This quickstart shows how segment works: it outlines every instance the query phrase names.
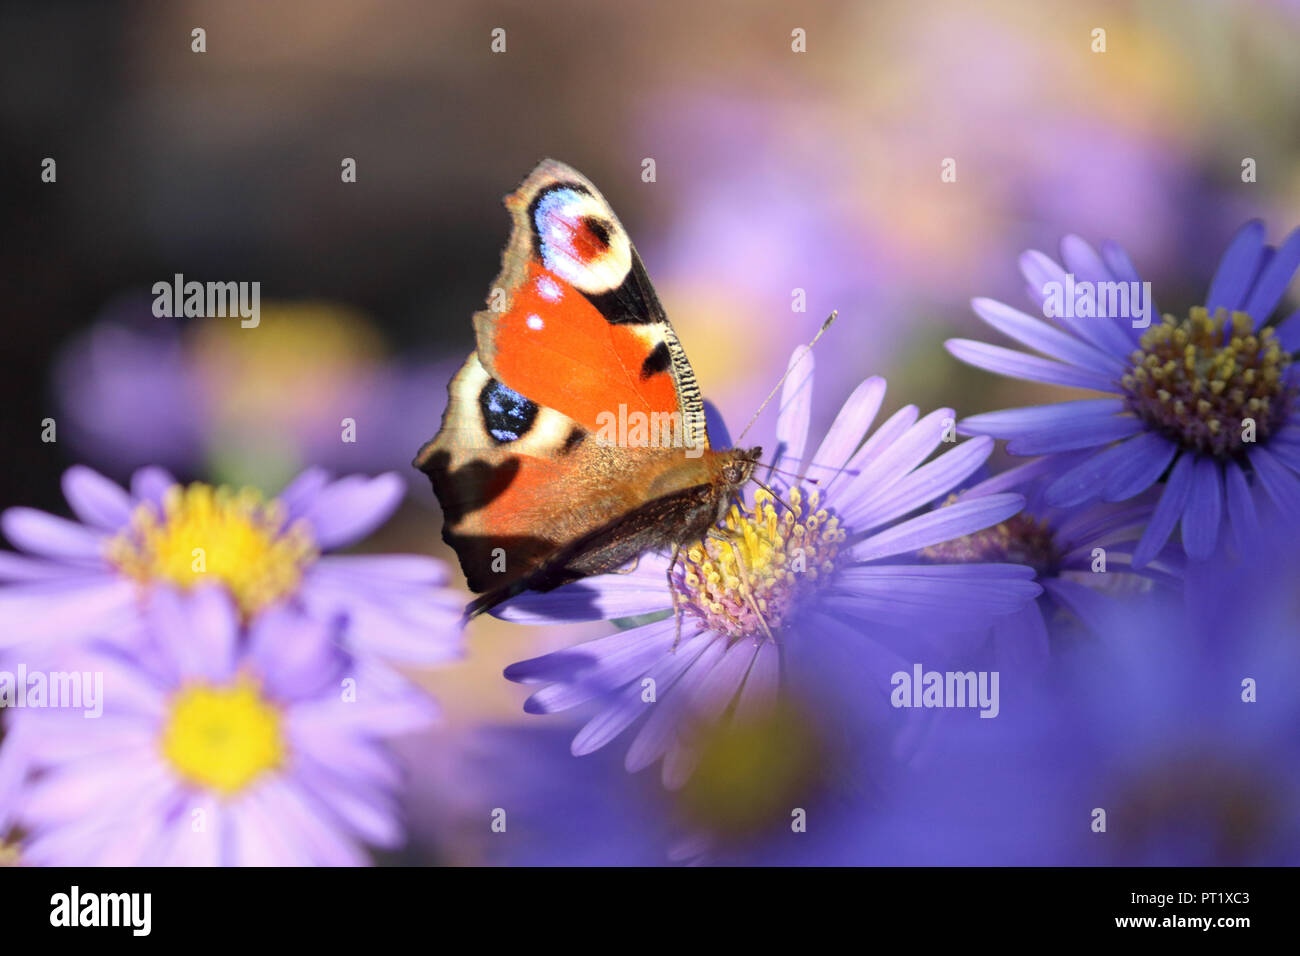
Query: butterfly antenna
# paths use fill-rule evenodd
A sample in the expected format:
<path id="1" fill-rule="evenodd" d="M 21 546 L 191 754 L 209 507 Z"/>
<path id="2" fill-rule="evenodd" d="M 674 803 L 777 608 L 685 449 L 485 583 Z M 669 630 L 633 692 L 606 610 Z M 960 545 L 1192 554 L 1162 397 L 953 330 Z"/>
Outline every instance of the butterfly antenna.
<path id="1" fill-rule="evenodd" d="M 791 372 L 798 363 L 796 362 L 789 365 L 770 393 L 753 415 L 744 429 L 735 441 L 737 446 L 744 436 L 753 425 L 761 413 L 775 396 L 780 389 Z M 832 312 L 800 356 L 800 361 L 807 354 L 836 319 L 838 310 Z"/>
<path id="2" fill-rule="evenodd" d="M 797 472 L 776 468 L 774 464 L 765 466 L 770 473 L 776 473 L 786 475 L 800 480 L 804 482 L 815 484 L 820 484 L 817 478 L 805 476 L 802 479 Z"/>
<path id="3" fill-rule="evenodd" d="M 751 476 L 751 479 L 778 502 L 784 506 L 789 513 L 794 514 L 794 509 L 769 486 L 756 477 Z"/>

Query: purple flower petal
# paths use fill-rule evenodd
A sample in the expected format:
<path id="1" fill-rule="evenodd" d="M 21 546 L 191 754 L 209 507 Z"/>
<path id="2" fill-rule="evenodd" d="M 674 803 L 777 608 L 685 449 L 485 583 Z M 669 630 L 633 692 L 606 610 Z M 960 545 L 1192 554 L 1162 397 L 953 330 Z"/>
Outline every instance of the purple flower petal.
<path id="1" fill-rule="evenodd" d="M 1015 455 L 1037 455 L 1090 448 L 1137 434 L 1145 428 L 1135 416 L 1118 415 L 1089 420 L 1081 420 L 1056 431 L 1046 431 L 1014 438 L 1008 442 L 1007 451 Z"/>
<path id="2" fill-rule="evenodd" d="M 1284 350 L 1293 353 L 1300 350 L 1300 310 L 1298 310 L 1276 325 L 1276 334 L 1279 342 Z"/>
<path id="3" fill-rule="evenodd" d="M 97 574 L 102 572 L 92 571 L 63 563 L 6 551 L 0 551 L 0 582 L 26 582 L 45 581 L 50 582 L 68 578 L 84 577 L 87 573 Z"/>
<path id="4" fill-rule="evenodd" d="M 1240 309 L 1244 303 L 1250 285 L 1255 278 L 1263 248 L 1265 228 L 1261 220 L 1252 220 L 1241 227 L 1229 243 L 1221 258 L 1206 299 L 1206 307 L 1212 315 L 1220 306 L 1231 311 Z"/>
<path id="5" fill-rule="evenodd" d="M 977 618 L 1012 613 L 1040 594 L 1042 589 L 1033 581 L 1033 570 L 1017 565 L 952 564 L 948 565 L 884 565 L 845 568 L 840 579 L 852 594 L 850 601 L 866 615 L 884 622 L 899 621 L 898 615 L 916 611 L 917 620 L 925 620 L 927 615 L 949 619 L 967 628 L 977 626 Z"/>
<path id="6" fill-rule="evenodd" d="M 1094 317 L 1070 316 L 1053 316 L 1058 324 L 1072 332 L 1081 339 L 1118 358 L 1124 358 L 1131 349 L 1131 342 L 1122 340 L 1115 334 L 1122 331 L 1120 324 L 1113 321 L 1099 321 Z M 1020 269 L 1030 287 L 1033 298 L 1041 304 L 1044 300 L 1044 287 L 1050 282 L 1065 284 L 1066 271 L 1055 260 L 1040 251 L 1031 250 L 1022 254 L 1019 260 Z M 1108 391 L 1114 389 L 1106 388 L 1099 390 Z"/>
<path id="7" fill-rule="evenodd" d="M 1183 454 L 1176 462 L 1150 521 L 1133 555 L 1133 567 L 1141 569 L 1152 561 L 1161 550 L 1181 517 L 1189 494 L 1194 460 L 1191 455 Z"/>
<path id="8" fill-rule="evenodd" d="M 1114 471 L 1106 481 L 1101 496 L 1104 501 L 1115 502 L 1126 500 L 1146 490 L 1160 478 L 1178 452 L 1178 446 L 1164 437 L 1154 433 L 1145 433 L 1122 444 L 1127 450 L 1126 456 L 1115 464 Z"/>
<path id="9" fill-rule="evenodd" d="M 646 690 L 640 681 L 627 687 L 612 703 L 597 714 L 580 730 L 571 743 L 571 751 L 576 757 L 591 753 L 607 744 L 643 715 L 657 712 L 674 688 L 679 678 L 691 668 L 706 649 L 722 643 L 715 633 L 705 632 L 681 644 L 675 652 L 665 655 L 646 673 L 645 678 L 653 682 L 655 698 L 653 703 L 644 700 Z"/>
<path id="10" fill-rule="evenodd" d="M 1014 438 L 1033 435 L 1045 431 L 1074 430 L 1101 423 L 1109 423 L 1125 408 L 1121 399 L 1105 398 L 1078 400 L 985 413 L 965 418 L 961 423 L 961 432 L 1000 438 Z"/>
<path id="11" fill-rule="evenodd" d="M 774 641 L 764 641 L 759 647 L 755 658 L 740 694 L 735 713 L 735 719 L 740 722 L 752 719 L 771 706 L 778 693 L 780 682 L 780 652 Z"/>
<path id="12" fill-rule="evenodd" d="M 52 558 L 69 559 L 102 565 L 104 548 L 109 538 L 104 532 L 28 507 L 11 507 L 0 514 L 0 528 L 13 545 L 30 553 Z"/>
<path id="13" fill-rule="evenodd" d="M 1067 470 L 1048 486 L 1045 493 L 1047 503 L 1054 507 L 1073 507 L 1099 496 L 1108 501 L 1126 500 L 1145 490 L 1159 478 L 1176 452 L 1176 446 L 1155 433 L 1144 433 L 1097 453 L 1080 464 Z"/>
<path id="14" fill-rule="evenodd" d="M 331 475 L 325 468 L 311 467 L 298 474 L 277 496 L 290 515 L 297 515 L 303 513 L 330 482 Z"/>
<path id="15" fill-rule="evenodd" d="M 826 491 L 834 486 L 846 472 L 842 470 L 868 431 L 881 405 L 886 389 L 885 379 L 873 377 L 861 382 L 842 407 L 804 473 L 809 480 L 818 482 Z"/>
<path id="16" fill-rule="evenodd" d="M 976 298 L 971 302 L 975 312 L 988 324 L 1024 345 L 1048 357 L 1076 367 L 1090 370 L 1110 380 L 1122 376 L 1127 366 L 1116 357 L 1060 331 L 1039 320 L 992 299 Z"/>
<path id="17" fill-rule="evenodd" d="M 0 588 L 0 614 L 6 625 L 0 632 L 0 648 L 30 643 L 34 645 L 117 635 L 130 631 L 137 618 L 137 587 L 133 581 L 113 575 L 100 574 Z"/>
<path id="18" fill-rule="evenodd" d="M 187 634 L 187 640 L 167 642 L 177 678 L 190 675 L 212 680 L 224 680 L 231 676 L 235 667 L 239 625 L 237 613 L 233 603 L 221 587 L 205 586 L 186 593 L 179 593 L 169 588 L 158 588 L 152 593 L 147 613 L 150 624 L 158 631 L 168 634 Z"/>
<path id="19" fill-rule="evenodd" d="M 1270 452 L 1260 446 L 1248 450 L 1248 457 L 1262 486 L 1287 522 L 1292 524 L 1300 522 L 1300 477 L 1280 463 Z"/>
<path id="20" fill-rule="evenodd" d="M 1218 530 L 1222 514 L 1223 496 L 1222 479 L 1219 467 L 1212 458 L 1198 456 L 1193 469 L 1187 507 L 1182 518 L 1182 539 L 1188 556 L 1196 560 L 1205 560 L 1213 554 L 1218 538 Z"/>
<path id="21" fill-rule="evenodd" d="M 1102 242 L 1100 250 L 1101 255 L 1112 276 L 1118 281 L 1133 282 L 1141 281 L 1140 276 L 1124 248 L 1114 241 L 1109 240 Z"/>
<path id="22" fill-rule="evenodd" d="M 368 584 L 376 588 L 407 588 L 411 586 L 440 586 L 446 584 L 449 577 L 446 565 L 431 556 L 412 554 L 366 554 L 362 555 L 331 555 L 320 557 L 313 568 L 331 576 L 338 575 L 345 578 L 367 577 Z"/>
<path id="23" fill-rule="evenodd" d="M 1110 393 L 1115 393 L 1118 389 L 1114 380 L 1092 371 L 973 340 L 957 338 L 945 341 L 945 348 L 959 360 L 991 372 L 1012 378 Z"/>
<path id="24" fill-rule="evenodd" d="M 1118 610 L 1116 604 L 1096 591 L 1077 582 L 1061 578 L 1050 578 L 1043 581 L 1045 588 L 1053 597 L 1078 617 L 1093 634 L 1104 638 L 1115 632 L 1115 616 Z"/>
<path id="25" fill-rule="evenodd" d="M 64 472 L 61 483 L 64 495 L 73 511 L 82 522 L 110 532 L 115 532 L 130 522 L 133 506 L 128 493 L 115 483 L 89 468 L 75 464 Z"/>
<path id="26" fill-rule="evenodd" d="M 671 607 L 672 600 L 666 577 L 669 555 L 642 555 L 636 571 L 626 574 L 607 574 L 582 579 L 547 592 L 524 592 L 495 609 L 493 615 L 516 623 L 544 624 L 615 619 L 659 612 Z"/>
<path id="27" fill-rule="evenodd" d="M 776 431 L 778 447 L 774 465 L 782 468 L 782 462 L 789 461 L 797 468 L 803 457 L 809 430 L 814 371 L 814 358 L 807 346 L 801 346 L 792 353 L 788 366 L 788 374 L 782 392 Z"/>
<path id="28" fill-rule="evenodd" d="M 871 536 L 852 548 L 851 553 L 856 560 L 865 562 L 917 550 L 989 527 L 1017 513 L 1024 507 L 1024 497 L 1018 494 L 998 494 L 970 500 L 963 500 L 909 520 Z"/>
<path id="29" fill-rule="evenodd" d="M 1243 471 L 1234 461 L 1228 461 L 1225 466 L 1225 487 L 1228 518 L 1235 545 L 1239 553 L 1248 554 L 1252 552 L 1261 538 L 1261 529 L 1253 496 Z"/>
<path id="30" fill-rule="evenodd" d="M 867 494 L 853 502 L 842 515 L 842 525 L 857 532 L 865 532 L 927 504 L 956 487 L 987 460 L 993 449 L 993 439 L 986 437 L 978 437 L 962 443 L 911 473 L 880 495 Z"/>
<path id="31" fill-rule="evenodd" d="M 1300 264 L 1300 227 L 1287 237 L 1261 272 L 1243 310 L 1253 318 L 1257 326 L 1261 325 L 1267 320 L 1282 298 Z"/>
<path id="32" fill-rule="evenodd" d="M 1050 648 L 1047 626 L 1037 601 L 1030 601 L 1019 610 L 996 618 L 993 623 L 993 642 L 999 664 L 1019 671 L 1023 669 L 1031 673 L 1041 673 L 1046 667 L 1050 658 Z"/>
<path id="33" fill-rule="evenodd" d="M 383 524 L 397 508 L 405 494 L 406 486 L 398 474 L 390 472 L 371 479 L 360 476 L 348 476 L 327 486 L 313 496 L 305 497 L 301 509 L 291 513 L 294 518 L 304 518 L 311 524 L 317 545 L 322 549 L 341 547 L 359 540 Z"/>
<path id="34" fill-rule="evenodd" d="M 154 465 L 136 470 L 131 479 L 131 494 L 138 501 L 147 501 L 161 506 L 166 491 L 177 483 L 176 479 L 167 471 Z"/>
<path id="35" fill-rule="evenodd" d="M 941 443 L 951 423 L 955 423 L 955 415 L 952 409 L 939 409 L 924 417 L 862 468 L 859 474 L 851 479 L 842 492 L 849 501 L 888 490 L 905 475 L 927 458 Z"/>
<path id="36" fill-rule="evenodd" d="M 671 693 L 665 694 L 663 688 L 659 688 L 658 699 L 648 720 L 635 737 L 625 757 L 625 767 L 630 772 L 636 772 L 648 766 L 663 755 L 676 737 L 681 721 L 687 712 L 693 695 L 725 653 L 727 641 L 716 637 L 670 689 Z"/>
<path id="37" fill-rule="evenodd" d="M 706 726 L 718 720 L 734 701 L 747 677 L 760 645 L 749 639 L 742 638 L 732 643 L 719 663 L 708 674 L 695 690 L 689 706 L 691 723 L 700 726 Z"/>
<path id="38" fill-rule="evenodd" d="M 1112 281 L 1106 265 L 1090 244 L 1077 235 L 1066 235 L 1061 242 L 1062 257 L 1070 271 L 1080 279 L 1096 283 Z M 1125 359 L 1133 347 L 1132 322 L 1133 315 L 1125 316 L 1096 317 L 1090 320 L 1089 331 L 1096 336 L 1097 341 L 1106 352 L 1119 359 Z M 1121 361 L 1121 367 L 1127 364 Z"/>
<path id="39" fill-rule="evenodd" d="M 526 683 L 554 681 L 528 699 L 524 708 L 529 713 L 553 713 L 568 709 L 615 690 L 646 673 L 657 660 L 671 651 L 678 624 L 670 618 L 510 665 L 503 674 L 509 680 Z M 700 631 L 694 618 L 682 622 L 682 642 L 688 641 Z"/>

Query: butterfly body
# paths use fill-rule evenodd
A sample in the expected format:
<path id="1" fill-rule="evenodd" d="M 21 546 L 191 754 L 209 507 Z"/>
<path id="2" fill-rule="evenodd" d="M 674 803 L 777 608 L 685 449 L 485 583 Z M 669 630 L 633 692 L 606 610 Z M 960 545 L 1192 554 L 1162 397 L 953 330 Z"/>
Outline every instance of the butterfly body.
<path id="1" fill-rule="evenodd" d="M 760 449 L 715 450 L 709 446 L 703 403 L 688 361 L 627 235 L 598 190 L 575 170 L 547 159 L 505 201 L 515 223 L 487 309 L 475 314 L 476 350 L 449 384 L 449 400 L 438 435 L 421 449 L 414 464 L 429 475 L 444 512 L 443 537 L 457 553 L 471 590 L 484 593 L 467 608 L 474 615 L 524 590 L 546 591 L 585 576 L 615 571 L 646 551 L 669 549 L 701 538 L 751 477 Z"/>

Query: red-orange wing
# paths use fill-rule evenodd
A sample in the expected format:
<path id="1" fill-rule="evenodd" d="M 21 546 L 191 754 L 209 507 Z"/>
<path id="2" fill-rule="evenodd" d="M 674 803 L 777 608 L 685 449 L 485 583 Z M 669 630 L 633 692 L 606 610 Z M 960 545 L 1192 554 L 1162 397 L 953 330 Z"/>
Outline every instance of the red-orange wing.
<path id="1" fill-rule="evenodd" d="M 474 315 L 479 359 L 490 376 L 540 405 L 552 408 L 596 433 L 622 412 L 679 416 L 683 444 L 707 448 L 703 405 L 692 369 L 625 230 L 599 191 L 575 169 L 547 159 L 505 201 L 513 219 L 513 232 L 503 258 L 503 268 L 489 296 L 489 308 Z"/>

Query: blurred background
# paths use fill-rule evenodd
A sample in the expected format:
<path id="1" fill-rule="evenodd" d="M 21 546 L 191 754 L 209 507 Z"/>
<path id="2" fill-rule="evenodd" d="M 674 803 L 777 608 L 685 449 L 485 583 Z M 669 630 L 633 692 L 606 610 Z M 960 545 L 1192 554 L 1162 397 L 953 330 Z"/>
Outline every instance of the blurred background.
<path id="1" fill-rule="evenodd" d="M 306 463 L 345 472 L 395 469 L 412 479 L 409 504 L 366 548 L 430 552 L 445 558 L 436 503 L 409 459 L 437 429 L 448 378 L 472 347 L 471 319 L 496 273 L 509 222 L 500 200 L 545 155 L 576 165 L 603 190 L 634 240 L 704 387 L 731 422 L 743 422 L 831 309 L 842 317 L 818 351 L 817 428 L 863 376 L 888 377 L 887 407 L 955 405 L 960 415 L 1061 397 L 1048 388 L 1002 381 L 959 364 L 940 347 L 947 336 L 978 333 L 968 299 L 982 294 L 1025 305 L 1015 257 L 1026 247 L 1053 253 L 1062 234 L 1123 243 L 1166 312 L 1198 302 L 1226 240 L 1244 218 L 1263 215 L 1275 240 L 1300 222 L 1300 4 L 1294 0 L 1047 3 L 1033 2 L 659 2 L 647 5 L 403 0 L 5 4 L 0 17 L 0 211 L 3 432 L 0 502 L 63 510 L 58 475 L 80 461 L 120 478 L 153 461 L 187 478 L 257 484 L 272 492 Z M 489 860 L 478 804 L 498 800 L 502 765 L 520 766 L 519 728 L 547 725 L 524 750 L 569 761 L 566 735 L 519 710 L 526 691 L 501 679 L 501 666 L 580 637 L 483 621 L 472 627 L 467 661 L 424 678 L 449 715 L 437 742 L 415 742 L 423 772 L 413 796 L 413 862 Z M 236 319 L 156 319 L 150 287 L 178 273 L 196 281 L 260 281 L 262 325 L 246 331 Z M 618 780 L 653 804 L 656 779 Z M 357 420 L 357 442 L 340 442 L 341 418 Z M 955 158 L 957 181 L 940 182 L 940 164 Z M 356 183 L 341 182 L 343 159 L 356 159 Z M 582 773 L 620 777 L 590 757 Z M 44 419 L 57 421 L 57 443 L 42 442 Z M 192 29 L 206 31 L 206 53 L 192 52 Z M 57 181 L 41 181 L 45 157 L 56 159 Z M 1256 160 L 1256 182 L 1241 181 L 1244 158 Z M 505 52 L 492 52 L 493 29 L 505 29 Z M 1094 29 L 1105 30 L 1105 53 L 1092 52 Z M 806 52 L 793 51 L 793 30 L 805 30 Z M 655 160 L 655 182 L 642 181 L 644 159 Z M 807 312 L 791 311 L 796 289 L 804 290 Z"/>

